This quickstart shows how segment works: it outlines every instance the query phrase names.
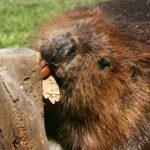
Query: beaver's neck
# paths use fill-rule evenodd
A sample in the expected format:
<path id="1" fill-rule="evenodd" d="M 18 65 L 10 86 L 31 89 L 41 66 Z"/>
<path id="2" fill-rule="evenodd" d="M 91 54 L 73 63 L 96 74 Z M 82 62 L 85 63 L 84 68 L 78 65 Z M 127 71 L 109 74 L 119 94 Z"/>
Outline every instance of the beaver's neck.
<path id="1" fill-rule="evenodd" d="M 148 87 L 143 83 L 138 84 L 130 83 L 126 83 L 129 81 L 120 81 L 122 82 L 119 86 L 117 81 L 112 79 L 113 84 L 109 84 L 101 85 L 95 84 L 95 82 L 86 82 L 84 85 L 81 81 L 81 84 L 72 83 L 63 87 L 61 90 L 61 96 L 60 105 L 63 111 L 61 111 L 61 116 L 68 120 L 74 128 L 80 125 L 80 130 L 85 129 L 85 128 L 91 132 L 91 135 L 95 134 L 99 138 L 102 143 L 107 143 L 112 144 L 120 143 L 126 139 L 125 145 L 129 142 L 131 142 L 131 145 L 135 143 L 138 145 L 135 141 L 135 139 L 140 141 L 146 143 L 146 136 L 149 140 L 150 134 L 148 130 L 148 136 L 146 135 L 145 128 L 149 129 L 148 128 L 149 124 L 146 117 L 149 110 L 149 99 L 150 93 Z M 90 131 L 92 125 L 93 127 L 92 131 Z"/>

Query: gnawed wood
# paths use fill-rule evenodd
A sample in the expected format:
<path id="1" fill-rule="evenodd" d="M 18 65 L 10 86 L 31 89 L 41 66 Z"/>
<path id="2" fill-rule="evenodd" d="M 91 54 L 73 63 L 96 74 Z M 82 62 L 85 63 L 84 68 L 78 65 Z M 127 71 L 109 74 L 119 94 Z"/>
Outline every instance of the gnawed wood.
<path id="1" fill-rule="evenodd" d="M 54 104 L 54 103 L 59 101 L 60 97 L 60 93 L 59 88 L 55 80 L 51 75 L 48 79 L 44 80 L 43 81 L 42 86 L 43 84 L 43 94 L 44 98 L 49 99 L 52 104 Z"/>

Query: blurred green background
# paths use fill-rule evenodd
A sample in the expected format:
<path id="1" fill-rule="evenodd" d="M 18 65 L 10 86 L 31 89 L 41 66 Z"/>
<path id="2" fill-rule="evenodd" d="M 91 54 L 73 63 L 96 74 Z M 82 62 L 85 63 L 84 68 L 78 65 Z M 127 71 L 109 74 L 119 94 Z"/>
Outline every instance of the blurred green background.
<path id="1" fill-rule="evenodd" d="M 81 5 L 85 5 L 92 2 L 96 2 L 98 0 L 0 0 L 0 48 L 9 47 L 28 47 L 29 42 L 32 37 L 36 32 L 36 31 L 40 25 L 40 24 L 44 23 L 47 19 L 50 19 L 56 15 L 65 11 L 69 9 L 73 9 L 76 6 Z"/>

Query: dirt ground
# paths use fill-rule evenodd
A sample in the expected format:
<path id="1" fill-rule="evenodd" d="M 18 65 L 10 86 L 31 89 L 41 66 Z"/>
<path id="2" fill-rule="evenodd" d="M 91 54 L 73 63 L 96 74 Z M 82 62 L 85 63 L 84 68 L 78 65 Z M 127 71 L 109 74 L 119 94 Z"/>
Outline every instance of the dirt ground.
<path id="1" fill-rule="evenodd" d="M 118 25 L 130 34 L 132 35 L 139 40 L 145 43 L 150 44 L 150 0 L 115 0 L 111 2 L 107 2 L 103 4 L 100 4 L 100 8 L 101 7 L 115 20 Z"/>

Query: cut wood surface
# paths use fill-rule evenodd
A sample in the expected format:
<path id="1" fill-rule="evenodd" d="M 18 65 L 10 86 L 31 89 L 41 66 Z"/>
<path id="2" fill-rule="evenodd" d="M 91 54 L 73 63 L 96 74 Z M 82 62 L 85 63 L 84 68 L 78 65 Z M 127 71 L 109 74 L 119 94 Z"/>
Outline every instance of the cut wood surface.
<path id="1" fill-rule="evenodd" d="M 44 120 L 42 94 L 42 82 L 40 73 L 39 62 L 39 57 L 37 53 L 29 49 L 1 49 L 0 52 L 0 150 L 48 150 L 48 144 L 45 132 L 44 125 Z"/>

